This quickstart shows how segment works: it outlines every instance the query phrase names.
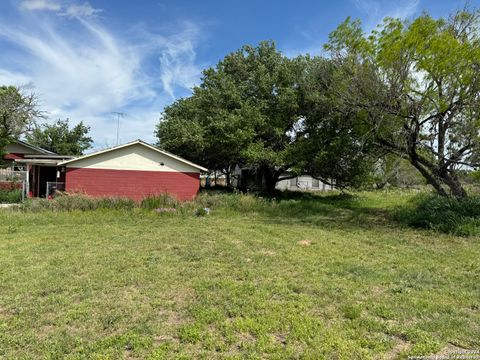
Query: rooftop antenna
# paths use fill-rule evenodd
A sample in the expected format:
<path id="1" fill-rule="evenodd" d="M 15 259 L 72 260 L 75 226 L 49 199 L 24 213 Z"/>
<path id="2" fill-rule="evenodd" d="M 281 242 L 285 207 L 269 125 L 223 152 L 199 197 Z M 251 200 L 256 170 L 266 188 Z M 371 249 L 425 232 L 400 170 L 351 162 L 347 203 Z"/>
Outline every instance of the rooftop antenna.
<path id="1" fill-rule="evenodd" d="M 126 113 L 120 112 L 112 112 L 111 114 L 115 115 L 117 118 L 117 123 L 116 140 L 116 145 L 119 145 L 119 132 L 120 122 L 120 118 L 122 118 L 126 116 Z"/>

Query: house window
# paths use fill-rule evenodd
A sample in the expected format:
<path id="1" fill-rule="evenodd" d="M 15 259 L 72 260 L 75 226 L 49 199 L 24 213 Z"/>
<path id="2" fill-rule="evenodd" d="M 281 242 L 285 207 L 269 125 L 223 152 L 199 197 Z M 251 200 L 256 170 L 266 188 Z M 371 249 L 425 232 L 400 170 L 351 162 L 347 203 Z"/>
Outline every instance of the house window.
<path id="1" fill-rule="evenodd" d="M 318 179 L 312 179 L 312 188 L 319 188 L 320 184 Z"/>
<path id="2" fill-rule="evenodd" d="M 294 178 L 290 179 L 290 187 L 296 187 L 297 185 L 297 178 Z"/>

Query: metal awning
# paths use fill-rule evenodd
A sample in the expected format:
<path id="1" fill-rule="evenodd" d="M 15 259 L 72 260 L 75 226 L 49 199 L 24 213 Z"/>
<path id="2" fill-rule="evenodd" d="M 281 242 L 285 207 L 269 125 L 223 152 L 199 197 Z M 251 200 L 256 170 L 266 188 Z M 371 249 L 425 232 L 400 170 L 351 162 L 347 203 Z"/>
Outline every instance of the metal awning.
<path id="1" fill-rule="evenodd" d="M 22 163 L 36 165 L 54 166 L 58 166 L 56 165 L 64 160 L 62 159 L 15 159 L 14 161 L 18 163 Z"/>
<path id="2" fill-rule="evenodd" d="M 28 154 L 23 157 L 26 159 L 58 159 L 64 161 L 72 159 L 76 158 L 74 157 L 76 156 L 58 155 L 38 155 Z"/>

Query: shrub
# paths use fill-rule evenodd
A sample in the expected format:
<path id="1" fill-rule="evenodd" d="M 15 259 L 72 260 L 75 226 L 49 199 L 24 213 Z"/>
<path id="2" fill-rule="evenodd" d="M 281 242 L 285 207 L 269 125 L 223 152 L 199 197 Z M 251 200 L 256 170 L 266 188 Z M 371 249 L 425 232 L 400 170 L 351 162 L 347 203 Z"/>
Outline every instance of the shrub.
<path id="1" fill-rule="evenodd" d="M 13 188 L 15 189 L 0 189 L 0 203 L 17 203 L 21 202 L 22 198 L 22 191 L 21 189 L 17 189 Z"/>
<path id="2" fill-rule="evenodd" d="M 195 213 L 197 215 L 195 216 L 201 217 L 205 216 L 209 214 L 209 208 L 201 208 L 201 207 L 197 209 Z"/>
<path id="3" fill-rule="evenodd" d="M 107 198 L 97 198 L 97 204 L 98 208 L 107 209 L 126 210 L 130 210 L 136 207 L 137 206 L 136 202 L 131 199 L 127 198 L 126 198 L 105 197 Z"/>
<path id="4" fill-rule="evenodd" d="M 241 214 L 250 213 L 266 213 L 273 210 L 278 209 L 278 201 L 249 194 L 235 193 L 237 194 L 216 192 L 208 193 L 204 192 L 194 199 L 190 201 L 180 201 L 173 197 L 167 194 L 146 197 L 139 202 L 123 198 L 97 198 L 79 194 L 61 194 L 50 200 L 44 199 L 30 199 L 22 204 L 21 209 L 27 211 L 40 211 L 44 210 L 55 211 L 70 211 L 77 210 L 84 211 L 101 209 L 130 210 L 136 208 L 148 210 L 163 214 L 175 214 L 183 216 L 203 216 L 207 215 L 209 209 L 219 210 L 228 213 L 237 213 Z"/>
<path id="5" fill-rule="evenodd" d="M 22 209 L 32 211 L 50 210 L 53 211 L 68 211 L 79 210 L 83 211 L 101 209 L 129 210 L 134 208 L 136 204 L 133 200 L 122 198 L 96 198 L 84 195 L 77 194 L 73 195 L 62 195 L 50 200 L 44 199 L 31 199 L 22 204 Z"/>
<path id="6" fill-rule="evenodd" d="M 475 196 L 460 200 L 433 195 L 427 196 L 423 195 L 415 198 L 406 208 L 399 209 L 396 214 L 396 219 L 404 222 L 413 227 L 430 229 L 441 232 L 464 236 L 480 234 L 480 196 Z"/>
<path id="7" fill-rule="evenodd" d="M 140 207 L 145 209 L 152 210 L 160 208 L 176 208 L 181 204 L 178 200 L 168 194 L 160 194 L 162 195 L 150 196 L 146 197 L 140 202 Z"/>

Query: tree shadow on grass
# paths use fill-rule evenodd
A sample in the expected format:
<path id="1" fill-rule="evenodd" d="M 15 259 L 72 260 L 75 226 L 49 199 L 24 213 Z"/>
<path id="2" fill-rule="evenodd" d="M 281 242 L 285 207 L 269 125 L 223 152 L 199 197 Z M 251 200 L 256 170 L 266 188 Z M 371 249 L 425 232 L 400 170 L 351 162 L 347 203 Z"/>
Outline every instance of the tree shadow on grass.
<path id="1" fill-rule="evenodd" d="M 283 224 L 294 223 L 301 223 L 308 224 L 330 228 L 332 227 L 346 229 L 365 229 L 373 226 L 388 227 L 396 227 L 401 225 L 394 220 L 394 210 L 375 206 L 373 199 L 366 199 L 362 196 L 343 193 L 327 194 L 297 193 L 287 192 L 279 195 L 271 201 L 275 201 L 275 205 L 270 207 L 266 207 L 263 214 L 268 220 L 278 222 Z"/>

